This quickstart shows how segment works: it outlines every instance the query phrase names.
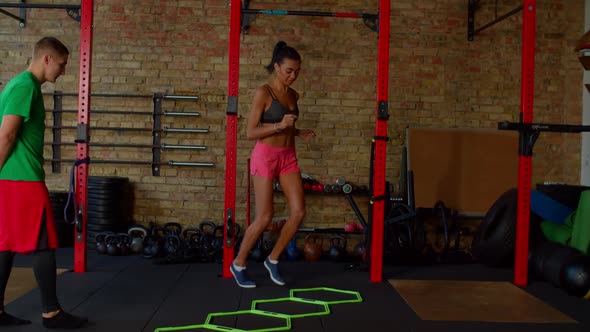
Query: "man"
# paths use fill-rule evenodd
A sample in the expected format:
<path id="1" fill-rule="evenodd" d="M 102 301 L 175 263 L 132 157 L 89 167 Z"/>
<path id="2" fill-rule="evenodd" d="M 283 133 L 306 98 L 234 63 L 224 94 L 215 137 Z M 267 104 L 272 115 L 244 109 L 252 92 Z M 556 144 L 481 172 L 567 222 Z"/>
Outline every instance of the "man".
<path id="1" fill-rule="evenodd" d="M 12 267 L 14 253 L 32 254 L 34 272 L 41 294 L 43 325 L 47 328 L 63 328 L 72 329 L 81 327 L 88 321 L 84 318 L 75 317 L 61 310 L 56 293 L 56 267 L 55 250 L 58 246 L 56 228 L 45 180 L 45 173 L 43 167 L 43 153 L 45 122 L 45 113 L 41 85 L 46 82 L 55 83 L 58 77 L 64 74 L 69 54 L 67 47 L 54 37 L 44 37 L 34 45 L 32 60 L 27 70 L 18 75 L 9 82 L 0 95 L 0 326 L 28 324 L 32 322 L 15 317 L 4 311 L 4 295 Z"/>

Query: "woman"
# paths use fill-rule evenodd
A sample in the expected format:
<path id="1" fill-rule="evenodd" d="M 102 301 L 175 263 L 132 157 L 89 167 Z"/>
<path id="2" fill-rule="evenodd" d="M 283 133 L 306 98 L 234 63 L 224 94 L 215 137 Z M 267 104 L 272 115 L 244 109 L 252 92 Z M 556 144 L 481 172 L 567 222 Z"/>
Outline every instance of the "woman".
<path id="1" fill-rule="evenodd" d="M 307 141 L 316 135 L 311 129 L 296 129 L 295 124 L 299 114 L 297 103 L 299 94 L 289 86 L 296 81 L 300 71 L 301 58 L 298 52 L 281 40 L 274 47 L 271 63 L 265 68 L 270 74 L 275 73 L 271 82 L 256 89 L 247 126 L 247 137 L 251 140 L 257 140 L 251 156 L 251 172 L 255 197 L 256 211 L 255 220 L 246 230 L 239 252 L 229 269 L 240 287 L 253 288 L 257 285 L 247 276 L 246 263 L 249 252 L 272 220 L 273 214 L 273 183 L 277 177 L 288 203 L 290 214 L 270 254 L 264 261 L 264 265 L 269 272 L 271 280 L 278 285 L 286 284 L 278 271 L 278 258 L 296 232 L 305 215 L 304 192 L 295 150 L 295 137 L 300 137 Z"/>

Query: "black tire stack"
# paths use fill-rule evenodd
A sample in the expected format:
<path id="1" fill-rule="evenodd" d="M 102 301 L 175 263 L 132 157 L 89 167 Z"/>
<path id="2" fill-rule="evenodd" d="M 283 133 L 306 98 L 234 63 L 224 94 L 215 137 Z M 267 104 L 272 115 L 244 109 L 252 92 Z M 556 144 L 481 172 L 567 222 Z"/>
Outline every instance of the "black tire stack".
<path id="1" fill-rule="evenodd" d="M 65 221 L 64 210 L 65 209 L 68 197 L 68 192 L 49 192 L 50 200 L 55 220 L 58 238 L 60 247 L 72 247 L 74 243 L 74 225 Z M 67 221 L 73 222 L 74 218 L 74 213 L 73 202 L 71 202 L 67 210 Z"/>
<path id="2" fill-rule="evenodd" d="M 131 185 L 128 178 L 122 177 L 111 177 L 91 176 L 88 178 L 87 241 L 89 248 L 95 248 L 96 244 L 95 238 L 97 234 L 104 232 L 127 232 L 128 227 L 132 224 L 132 213 L 133 193 Z"/>

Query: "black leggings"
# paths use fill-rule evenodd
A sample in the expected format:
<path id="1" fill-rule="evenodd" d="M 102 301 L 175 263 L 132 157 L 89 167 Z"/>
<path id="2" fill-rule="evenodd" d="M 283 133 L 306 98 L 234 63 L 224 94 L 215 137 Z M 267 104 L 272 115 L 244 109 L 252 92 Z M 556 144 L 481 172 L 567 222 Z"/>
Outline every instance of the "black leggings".
<path id="1" fill-rule="evenodd" d="M 61 309 L 56 294 L 56 266 L 55 251 L 48 248 L 48 241 L 45 218 L 45 214 L 43 214 L 37 249 L 32 254 L 34 274 L 41 293 L 41 299 L 44 314 Z M 4 297 L 7 284 L 12 269 L 14 253 L 10 251 L 0 252 L 0 310 L 4 312 Z"/>

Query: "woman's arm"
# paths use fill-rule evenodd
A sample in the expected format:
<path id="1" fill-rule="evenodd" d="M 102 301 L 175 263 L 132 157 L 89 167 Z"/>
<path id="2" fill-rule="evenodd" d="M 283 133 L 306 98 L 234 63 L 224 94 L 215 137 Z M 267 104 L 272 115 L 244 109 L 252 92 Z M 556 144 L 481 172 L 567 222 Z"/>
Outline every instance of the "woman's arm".
<path id="1" fill-rule="evenodd" d="M 309 129 L 296 129 L 296 136 L 301 138 L 307 141 L 312 138 L 316 136 L 315 132 L 313 130 Z"/>

